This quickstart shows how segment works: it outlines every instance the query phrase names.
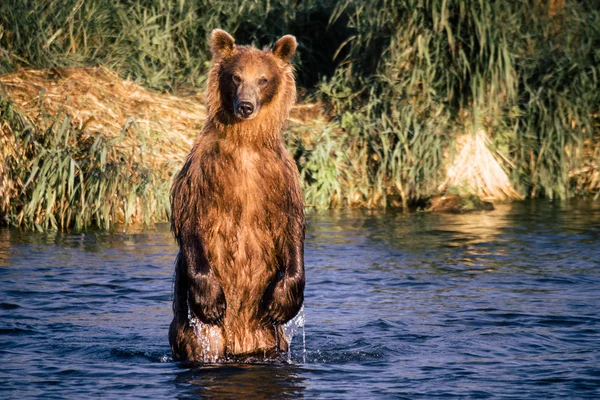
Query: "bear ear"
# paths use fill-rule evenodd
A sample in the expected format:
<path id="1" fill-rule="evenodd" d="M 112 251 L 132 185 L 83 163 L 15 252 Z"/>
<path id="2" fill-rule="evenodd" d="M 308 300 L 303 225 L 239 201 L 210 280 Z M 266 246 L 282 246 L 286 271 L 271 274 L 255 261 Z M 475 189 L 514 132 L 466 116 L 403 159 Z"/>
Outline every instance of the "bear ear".
<path id="1" fill-rule="evenodd" d="M 291 35 L 285 35 L 276 42 L 273 49 L 273 54 L 278 57 L 289 63 L 297 48 L 297 42 L 295 37 Z"/>
<path id="2" fill-rule="evenodd" d="M 212 30 L 210 41 L 210 50 L 214 57 L 221 57 L 233 51 L 235 42 L 232 36 L 223 30 L 219 29 Z"/>

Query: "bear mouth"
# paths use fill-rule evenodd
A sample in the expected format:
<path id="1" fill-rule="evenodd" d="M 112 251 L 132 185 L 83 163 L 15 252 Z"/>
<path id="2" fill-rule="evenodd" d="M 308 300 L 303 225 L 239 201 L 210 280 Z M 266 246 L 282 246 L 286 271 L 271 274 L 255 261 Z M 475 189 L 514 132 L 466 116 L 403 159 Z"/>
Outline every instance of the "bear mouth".
<path id="1" fill-rule="evenodd" d="M 247 116 L 242 115 L 236 112 L 235 115 L 238 119 L 243 120 L 250 120 L 254 119 L 257 115 L 257 112 L 252 113 L 251 115 Z"/>

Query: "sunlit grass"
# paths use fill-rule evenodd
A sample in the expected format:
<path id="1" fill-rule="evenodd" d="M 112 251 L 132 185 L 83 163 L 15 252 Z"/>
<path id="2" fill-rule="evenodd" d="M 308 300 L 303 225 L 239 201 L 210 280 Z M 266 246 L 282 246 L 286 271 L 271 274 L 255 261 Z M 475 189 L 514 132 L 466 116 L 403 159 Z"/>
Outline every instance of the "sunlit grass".
<path id="1" fill-rule="evenodd" d="M 582 172 L 597 172 L 600 166 L 598 157 L 600 93 L 598 83 L 600 76 L 600 11 L 591 5 L 567 1 L 564 8 L 554 2 L 529 1 L 525 2 L 464 0 L 398 1 L 382 0 L 367 4 L 358 0 L 340 3 L 335 15 L 348 15 L 354 34 L 346 44 L 348 54 L 335 76 L 323 84 L 322 90 L 341 122 L 351 112 L 353 128 L 364 141 L 360 148 L 370 148 L 368 157 L 375 155 L 378 162 L 369 163 L 369 183 L 384 199 L 386 193 L 396 193 L 405 203 L 432 194 L 444 171 L 443 165 L 461 134 L 485 131 L 510 170 L 513 184 L 523 195 L 563 199 L 575 194 L 599 192 L 598 182 Z"/>
<path id="2" fill-rule="evenodd" d="M 214 27 L 229 30 L 241 43 L 268 44 L 285 32 L 299 37 L 298 77 L 329 119 L 294 122 L 284 137 L 299 165 L 307 205 L 319 207 L 362 206 L 409 206 L 444 190 L 461 191 L 483 186 L 491 194 L 500 186 L 506 195 L 563 199 L 576 195 L 600 196 L 600 10 L 590 2 L 565 1 L 397 0 L 283 1 L 276 2 L 243 0 L 225 1 L 154 0 L 123 2 L 104 0 L 53 0 L 28 4 L 14 0 L 0 2 L 0 74 L 22 67 L 49 68 L 100 64 L 150 88 L 173 91 L 202 89 L 209 62 L 207 36 Z M 10 224 L 34 226 L 43 229 L 96 224 L 106 229 L 117 222 L 165 220 L 168 210 L 169 179 L 178 166 L 177 161 L 160 168 L 146 159 L 130 157 L 133 142 L 141 155 L 155 132 L 137 128 L 133 118 L 120 135 L 86 134 L 65 110 L 46 112 L 40 102 L 40 119 L 28 118 L 3 95 L 1 153 L 5 160 L 1 166 L 2 214 Z M 488 169 L 475 158 L 468 159 L 461 145 L 474 137 L 486 153 L 479 159 L 498 164 Z M 487 179 L 483 184 L 464 182 L 446 175 L 459 170 L 466 179 Z M 452 163 L 473 162 L 474 175 Z"/>
<path id="3" fill-rule="evenodd" d="M 127 134 L 145 135 L 133 122 L 124 126 L 120 136 L 108 138 L 101 135 L 87 136 L 73 126 L 68 115 L 61 113 L 55 116 L 43 115 L 45 129 L 40 129 L 14 109 L 11 102 L 0 97 L 0 112 L 3 122 L 3 136 L 13 135 L 14 139 L 4 142 L 2 185 L 5 190 L 3 194 L 2 214 L 9 224 L 34 228 L 42 230 L 70 227 L 81 229 L 93 224 L 107 230 L 116 224 L 143 223 L 149 225 L 157 220 L 165 220 L 169 213 L 168 195 L 170 184 L 169 172 L 147 162 L 136 154 L 145 151 L 142 137 L 137 147 L 123 146 Z"/>

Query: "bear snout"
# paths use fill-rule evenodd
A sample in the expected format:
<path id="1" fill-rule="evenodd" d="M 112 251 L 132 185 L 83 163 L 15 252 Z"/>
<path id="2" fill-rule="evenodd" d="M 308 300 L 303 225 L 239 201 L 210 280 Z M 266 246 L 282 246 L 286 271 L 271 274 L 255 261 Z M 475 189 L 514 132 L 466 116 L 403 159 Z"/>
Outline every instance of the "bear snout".
<path id="1" fill-rule="evenodd" d="M 238 87 L 234 96 L 234 107 L 233 111 L 236 117 L 240 119 L 247 120 L 252 119 L 257 116 L 260 106 L 260 98 L 259 89 L 253 85 L 244 82 Z"/>
<path id="2" fill-rule="evenodd" d="M 242 99 L 238 97 L 234 102 L 234 113 L 237 118 L 244 120 L 249 120 L 254 118 L 257 116 L 260 106 L 258 102 L 251 99 Z"/>
<path id="3" fill-rule="evenodd" d="M 251 102 L 245 101 L 241 102 L 237 105 L 236 113 L 243 118 L 247 118 L 251 116 L 254 111 L 254 106 Z"/>

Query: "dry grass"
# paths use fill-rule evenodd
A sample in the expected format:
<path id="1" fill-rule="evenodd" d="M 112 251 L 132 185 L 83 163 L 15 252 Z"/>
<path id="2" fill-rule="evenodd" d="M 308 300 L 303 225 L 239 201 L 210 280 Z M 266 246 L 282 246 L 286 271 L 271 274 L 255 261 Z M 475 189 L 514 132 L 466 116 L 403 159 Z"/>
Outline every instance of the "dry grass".
<path id="1" fill-rule="evenodd" d="M 522 200 L 523 196 L 514 189 L 503 165 L 510 165 L 510 161 L 503 157 L 499 153 L 490 151 L 490 141 L 483 129 L 478 129 L 475 133 L 462 135 L 456 140 L 457 155 L 447 169 L 446 179 L 439 188 L 441 192 L 454 189 L 466 195 L 474 194 L 486 201 Z"/>
<path id="2" fill-rule="evenodd" d="M 23 69 L 17 72 L 0 77 L 0 82 L 3 90 L 19 110 L 41 129 L 47 129 L 47 120 L 44 115 L 57 115 L 62 112 L 68 114 L 74 127 L 85 135 L 100 134 L 110 138 L 119 136 L 125 128 L 139 129 L 147 133 L 154 143 L 151 148 L 159 150 L 149 157 L 158 164 L 168 161 L 182 161 L 202 127 L 206 114 L 201 95 L 178 96 L 150 91 L 130 81 L 121 79 L 117 74 L 103 67 L 96 68 L 72 68 L 45 70 Z M 126 146 L 136 139 L 136 135 L 128 135 L 122 144 Z"/>
<path id="3" fill-rule="evenodd" d="M 52 137 L 68 137 L 58 116 L 66 115 L 72 137 L 71 157 L 55 139 L 52 157 L 39 153 L 17 169 L 23 171 L 20 177 L 9 177 L 4 171 L 8 164 L 0 165 L 3 210 L 22 207 L 13 220 L 19 225 L 29 218 L 35 226 L 52 226 L 54 207 L 70 210 L 87 206 L 69 200 L 56 206 L 54 191 L 45 186 L 44 179 L 63 182 L 75 179 L 90 179 L 90 183 L 82 184 L 79 190 L 86 191 L 93 184 L 99 188 L 81 197 L 94 198 L 94 208 L 103 212 L 102 216 L 95 215 L 104 222 L 98 225 L 108 226 L 120 223 L 131 223 L 163 220 L 168 213 L 163 210 L 168 203 L 169 181 L 179 168 L 202 127 L 206 114 L 202 96 L 194 93 L 183 96 L 152 92 L 101 67 L 42 70 L 25 69 L 0 77 L 4 96 L 10 100 L 26 122 L 40 132 L 54 132 Z M 331 141 L 355 142 L 351 134 L 343 130 L 324 113 L 324 104 L 317 102 L 297 104 L 292 110 L 289 129 L 284 135 L 293 152 L 304 154 L 298 160 L 302 176 L 306 179 L 308 170 L 314 180 L 305 182 L 308 204 L 336 205 L 327 195 L 319 201 L 317 188 L 332 186 L 334 195 L 347 192 L 356 196 L 355 181 L 344 175 L 339 167 L 321 169 L 322 165 L 336 164 L 342 157 L 348 165 L 360 164 L 362 150 L 348 151 L 345 159 L 340 152 L 330 150 Z M 490 151 L 487 136 L 481 131 L 476 134 L 462 136 L 458 143 L 458 155 L 447 169 L 447 176 L 439 190 L 460 188 L 461 194 L 468 195 L 475 194 L 487 200 L 522 199 L 513 188 L 501 165 L 506 162 Z M 91 162 L 87 170 L 59 172 L 42 177 L 29 175 L 27 170 L 46 163 L 66 163 L 67 159 L 83 164 L 88 157 Z M 98 146 L 85 150 L 98 136 L 107 139 L 107 161 L 117 168 L 110 177 L 93 171 L 105 168 L 95 160 L 100 152 Z M 15 141 L 14 128 L 8 129 L 6 123 L 1 138 L 4 147 L 1 152 L 6 159 L 18 160 L 23 157 Z M 38 182 L 32 191 L 34 198 L 28 205 L 13 201 L 28 189 L 27 181 Z M 338 199 L 337 205 L 370 205 L 354 198 L 343 202 Z M 108 190 L 100 187 L 106 178 Z M 120 199 L 105 204 L 115 196 Z"/>
<path id="4" fill-rule="evenodd" d="M 46 70 L 23 69 L 17 72 L 0 76 L 0 85 L 3 92 L 30 121 L 41 129 L 47 129 L 48 120 L 43 115 L 57 115 L 62 112 L 68 114 L 74 127 L 85 135 L 100 134 L 109 138 L 117 137 L 122 133 L 124 128 L 139 128 L 155 141 L 153 148 L 160 150 L 150 157 L 158 164 L 168 161 L 182 162 L 203 126 L 206 115 L 206 109 L 203 103 L 204 96 L 198 92 L 191 92 L 187 95 L 159 93 L 147 89 L 131 81 L 122 79 L 115 73 L 103 67 L 94 68 L 70 68 Z M 293 108 L 290 118 L 290 128 L 298 127 L 320 129 L 328 123 L 323 111 L 324 105 L 318 102 L 298 104 Z M 136 139 L 136 135 L 128 135 L 122 144 L 131 146 Z M 308 136 L 303 134 L 303 141 L 308 141 Z"/>
<path id="5" fill-rule="evenodd" d="M 152 92 L 104 68 L 66 68 L 47 70 L 25 69 L 0 77 L 1 124 L 0 203 L 3 218 L 10 224 L 45 229 L 61 229 L 72 226 L 83 228 L 91 224 L 107 229 L 117 224 L 150 223 L 167 220 L 169 213 L 169 193 L 170 181 L 179 168 L 203 125 L 206 114 L 201 95 L 174 96 L 169 94 Z"/>
<path id="6" fill-rule="evenodd" d="M 568 172 L 568 177 L 575 193 L 595 193 L 595 199 L 600 198 L 600 141 L 585 140 L 581 146 L 566 146 L 565 151 L 570 160 L 574 160 Z"/>

